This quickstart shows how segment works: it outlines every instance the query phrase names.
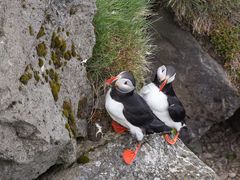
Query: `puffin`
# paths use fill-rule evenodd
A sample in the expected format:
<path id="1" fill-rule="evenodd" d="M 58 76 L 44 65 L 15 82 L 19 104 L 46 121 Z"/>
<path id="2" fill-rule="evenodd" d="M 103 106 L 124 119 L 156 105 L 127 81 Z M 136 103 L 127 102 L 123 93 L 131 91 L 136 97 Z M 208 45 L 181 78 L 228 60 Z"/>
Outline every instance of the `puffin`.
<path id="1" fill-rule="evenodd" d="M 176 95 L 173 88 L 172 83 L 175 79 L 176 73 L 175 67 L 162 65 L 157 70 L 154 80 L 150 83 L 146 85 L 140 90 L 140 94 L 149 106 L 154 114 L 163 122 L 168 126 L 176 130 L 176 135 L 171 139 L 167 133 L 165 136 L 166 141 L 170 144 L 175 144 L 179 135 L 183 142 L 189 142 L 189 134 L 187 126 L 186 127 L 185 116 L 186 116 L 184 107 Z"/>
<path id="2" fill-rule="evenodd" d="M 154 114 L 148 105 L 140 95 L 135 92 L 135 80 L 132 74 L 128 71 L 124 71 L 120 73 L 115 77 L 112 77 L 106 81 L 107 84 L 112 86 L 106 94 L 105 99 L 105 107 L 108 113 L 112 119 L 122 126 L 129 130 L 132 135 L 135 136 L 138 141 L 143 141 L 144 133 L 148 134 L 155 133 L 160 133 L 162 134 L 171 133 L 172 128 L 169 127 L 165 124 L 159 119 Z M 135 158 L 137 153 L 140 148 L 140 142 L 134 152 L 128 149 L 124 151 L 123 155 L 124 163 L 131 164 Z"/>

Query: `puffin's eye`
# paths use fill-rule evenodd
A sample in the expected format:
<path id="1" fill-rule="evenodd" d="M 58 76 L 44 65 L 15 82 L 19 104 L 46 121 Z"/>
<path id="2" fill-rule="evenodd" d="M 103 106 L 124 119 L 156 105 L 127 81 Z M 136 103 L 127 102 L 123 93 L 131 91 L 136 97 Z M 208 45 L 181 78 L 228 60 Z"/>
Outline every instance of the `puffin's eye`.
<path id="1" fill-rule="evenodd" d="M 125 81 L 124 84 L 127 85 L 127 81 Z"/>
<path id="2" fill-rule="evenodd" d="M 163 73 L 165 69 L 163 69 L 162 71 Z"/>

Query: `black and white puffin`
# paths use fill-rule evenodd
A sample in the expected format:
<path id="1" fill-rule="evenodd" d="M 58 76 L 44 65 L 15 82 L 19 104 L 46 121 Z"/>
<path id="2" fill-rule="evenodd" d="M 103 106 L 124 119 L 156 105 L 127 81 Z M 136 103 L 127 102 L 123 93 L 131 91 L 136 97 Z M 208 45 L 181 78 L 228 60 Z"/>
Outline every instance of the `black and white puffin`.
<path id="1" fill-rule="evenodd" d="M 185 119 L 185 109 L 173 90 L 172 83 L 174 81 L 176 74 L 175 67 L 162 65 L 158 69 L 154 79 L 152 83 L 146 85 L 140 90 L 140 94 L 147 103 L 155 115 L 168 126 L 177 130 L 176 136 L 171 140 L 168 135 L 164 136 L 168 143 L 173 144 L 177 141 L 179 133 L 181 139 L 185 142 L 189 140 L 189 135 L 188 130 L 186 126 Z"/>
<path id="2" fill-rule="evenodd" d="M 130 133 L 136 137 L 139 142 L 143 139 L 143 129 L 147 134 L 156 132 L 157 133 L 164 133 L 172 130 L 167 126 L 155 116 L 147 104 L 140 95 L 135 92 L 135 80 L 132 74 L 126 71 L 123 71 L 117 76 L 106 81 L 113 86 L 108 91 L 105 98 L 105 107 L 111 118 L 121 125 L 129 129 Z"/>
<path id="3" fill-rule="evenodd" d="M 157 133 L 161 133 L 163 134 L 172 132 L 170 131 L 173 129 L 167 126 L 154 115 L 150 108 L 141 96 L 135 92 L 135 80 L 132 74 L 126 71 L 123 71 L 118 75 L 107 80 L 106 83 L 113 85 L 108 91 L 105 98 L 105 107 L 112 119 L 129 130 L 131 134 L 135 136 L 138 141 L 142 140 L 144 136 L 143 131 L 144 131 L 148 134 L 156 132 Z M 131 152 L 134 157 L 130 161 L 126 160 L 124 161 L 128 164 L 131 164 L 134 158 L 135 158 L 136 154 L 140 147 L 139 144 L 135 152 Z M 128 157 L 124 157 L 123 153 L 123 158 L 129 159 Z"/>

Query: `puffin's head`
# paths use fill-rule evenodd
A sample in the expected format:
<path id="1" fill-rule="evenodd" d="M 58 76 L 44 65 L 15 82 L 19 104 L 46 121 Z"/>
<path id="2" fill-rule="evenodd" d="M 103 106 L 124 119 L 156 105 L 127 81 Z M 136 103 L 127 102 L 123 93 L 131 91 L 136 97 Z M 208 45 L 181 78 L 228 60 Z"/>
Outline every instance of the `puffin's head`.
<path id="1" fill-rule="evenodd" d="M 173 82 L 175 78 L 176 74 L 175 68 L 171 66 L 167 66 L 163 65 L 159 67 L 157 71 L 157 78 L 160 84 L 161 84 L 160 88 L 160 92 L 163 89 L 166 84 L 169 84 Z"/>
<path id="2" fill-rule="evenodd" d="M 135 80 L 133 76 L 130 72 L 124 71 L 120 73 L 115 77 L 112 77 L 106 80 L 105 82 L 106 84 L 114 86 L 116 89 L 118 91 L 122 93 L 127 93 L 132 92 L 135 88 Z"/>

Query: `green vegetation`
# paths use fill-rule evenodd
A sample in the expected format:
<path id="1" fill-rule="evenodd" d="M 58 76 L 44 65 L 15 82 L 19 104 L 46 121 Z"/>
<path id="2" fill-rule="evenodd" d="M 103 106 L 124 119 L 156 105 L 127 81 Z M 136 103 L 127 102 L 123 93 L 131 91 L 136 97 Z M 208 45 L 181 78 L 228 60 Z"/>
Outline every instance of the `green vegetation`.
<path id="1" fill-rule="evenodd" d="M 98 10 L 94 20 L 96 36 L 96 44 L 93 50 L 93 55 L 87 64 L 87 69 L 91 79 L 98 87 L 102 85 L 105 79 L 112 75 L 116 75 L 123 70 L 128 70 L 132 72 L 137 79 L 138 85 L 143 82 L 144 76 L 147 70 L 145 58 L 146 53 L 150 50 L 147 44 L 149 40 L 146 31 L 148 24 L 145 18 L 148 14 L 148 1 L 146 0 L 107 0 L 97 0 L 97 6 Z"/>
<path id="2" fill-rule="evenodd" d="M 69 60 L 71 59 L 72 55 L 70 50 L 68 50 L 64 53 L 63 57 L 64 55 L 64 59 Z"/>
<path id="3" fill-rule="evenodd" d="M 41 42 L 41 43 L 37 45 L 36 49 L 37 51 L 37 55 L 40 57 L 45 57 L 47 54 L 47 48 L 44 42 Z"/>
<path id="4" fill-rule="evenodd" d="M 72 106 L 71 101 L 64 101 L 63 104 L 62 108 L 63 110 L 63 115 L 68 119 L 68 123 L 65 125 L 66 129 L 70 130 L 68 129 L 70 129 L 75 138 L 77 135 L 77 129 L 76 122 L 73 110 L 72 111 Z M 71 134 L 70 131 L 69 133 Z"/>
<path id="5" fill-rule="evenodd" d="M 34 73 L 34 77 L 37 82 L 39 82 L 40 78 L 39 73 L 38 71 L 33 71 Z"/>
<path id="6" fill-rule="evenodd" d="M 49 83 L 52 93 L 54 100 L 57 101 L 58 99 L 58 94 L 60 90 L 61 84 L 52 80 L 52 81 L 49 82 Z"/>
<path id="7" fill-rule="evenodd" d="M 39 58 L 38 60 L 38 64 L 40 68 L 44 65 L 44 63 L 43 59 Z"/>
<path id="8" fill-rule="evenodd" d="M 34 31 L 32 27 L 33 26 L 29 26 L 29 34 L 32 36 L 34 36 Z"/>
<path id="9" fill-rule="evenodd" d="M 19 79 L 22 84 L 27 85 L 28 81 L 32 78 L 32 74 L 28 72 L 26 72 L 19 78 L 21 79 Z"/>
<path id="10" fill-rule="evenodd" d="M 89 162 L 90 161 L 89 157 L 85 155 L 82 155 L 77 159 L 77 163 L 81 164 L 85 164 Z"/>
<path id="11" fill-rule="evenodd" d="M 31 78 L 32 80 L 32 68 L 31 64 L 30 64 L 26 66 L 23 76 L 22 74 L 20 78 L 19 79 L 19 80 L 22 84 L 27 85 L 28 82 Z"/>
<path id="12" fill-rule="evenodd" d="M 240 88 L 240 62 L 239 64 L 240 56 L 240 23 L 239 25 L 240 18 L 239 14 L 240 6 L 240 1 L 238 0 L 223 1 L 215 0 L 210 1 L 200 0 L 163 0 L 167 6 L 170 6 L 179 20 L 192 27 L 193 31 L 201 35 L 209 36 L 211 42 L 217 54 L 221 55 L 225 59 L 224 63 L 233 81 Z"/>
<path id="13" fill-rule="evenodd" d="M 41 26 L 39 31 L 37 35 L 37 39 L 39 39 L 41 37 L 45 35 L 45 30 L 43 26 Z"/>

